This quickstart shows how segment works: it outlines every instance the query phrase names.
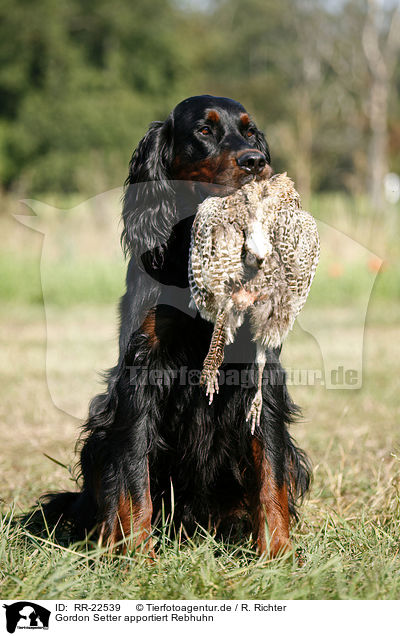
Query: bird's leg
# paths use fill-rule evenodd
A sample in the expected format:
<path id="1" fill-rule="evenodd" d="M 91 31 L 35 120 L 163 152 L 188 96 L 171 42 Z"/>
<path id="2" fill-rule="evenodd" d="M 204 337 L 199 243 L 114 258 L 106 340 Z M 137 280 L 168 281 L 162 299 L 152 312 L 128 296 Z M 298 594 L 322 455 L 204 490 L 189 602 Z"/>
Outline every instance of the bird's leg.
<path id="1" fill-rule="evenodd" d="M 206 393 L 209 397 L 209 404 L 212 403 L 214 394 L 219 392 L 218 378 L 219 372 L 218 370 L 223 361 L 224 355 L 224 350 L 226 339 L 226 312 L 222 311 L 218 314 L 215 324 L 208 353 L 204 361 L 203 368 L 200 380 L 200 384 L 206 384 Z"/>
<path id="2" fill-rule="evenodd" d="M 257 379 L 257 391 L 250 407 L 246 420 L 251 422 L 251 433 L 254 434 L 256 426 L 259 426 L 260 422 L 262 406 L 262 387 L 263 373 L 266 362 L 266 351 L 261 345 L 257 344 L 256 355 L 256 366 L 258 378 Z"/>

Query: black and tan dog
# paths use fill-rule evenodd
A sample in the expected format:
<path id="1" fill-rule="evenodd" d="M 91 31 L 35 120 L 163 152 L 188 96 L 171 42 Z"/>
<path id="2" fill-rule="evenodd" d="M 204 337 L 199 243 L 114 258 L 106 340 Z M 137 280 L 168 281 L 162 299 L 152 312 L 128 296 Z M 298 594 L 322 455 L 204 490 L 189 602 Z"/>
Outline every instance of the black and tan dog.
<path id="1" fill-rule="evenodd" d="M 190 533 L 199 524 L 236 538 L 239 531 L 251 533 L 260 554 L 270 550 L 271 556 L 290 549 L 289 518 L 296 515 L 296 500 L 307 490 L 310 478 L 308 461 L 292 441 L 287 428 L 298 411 L 288 394 L 278 349 L 269 351 L 263 393 L 261 424 L 253 436 L 245 416 L 256 389 L 243 382 L 243 373 L 251 370 L 251 355 L 234 345 L 221 370 L 226 379 L 212 405 L 208 404 L 204 389 L 192 379 L 200 372 L 209 346 L 212 325 L 189 311 L 188 258 L 191 225 L 198 203 L 211 194 L 228 194 L 254 178 L 268 178 L 271 173 L 269 151 L 266 140 L 242 105 L 233 100 L 205 95 L 186 99 L 162 122 L 154 122 L 134 152 L 130 164 L 123 205 L 123 243 L 130 260 L 127 273 L 126 292 L 121 301 L 120 348 L 118 364 L 109 371 L 107 391 L 93 400 L 83 435 L 80 464 L 83 489 L 77 493 L 61 493 L 48 496 L 44 511 L 49 519 L 68 522 L 79 536 L 97 527 L 99 535 L 111 546 L 133 532 L 135 545 L 148 539 L 153 524 L 159 517 L 162 504 L 170 511 L 172 490 L 174 501 L 174 523 Z M 265 519 L 269 527 L 270 541 L 266 537 Z"/>

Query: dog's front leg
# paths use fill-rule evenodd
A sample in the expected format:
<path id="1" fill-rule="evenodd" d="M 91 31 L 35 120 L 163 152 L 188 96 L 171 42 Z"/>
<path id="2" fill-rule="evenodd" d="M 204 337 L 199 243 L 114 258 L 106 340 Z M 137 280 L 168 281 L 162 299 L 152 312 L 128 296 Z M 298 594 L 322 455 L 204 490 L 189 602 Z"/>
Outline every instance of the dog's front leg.
<path id="1" fill-rule="evenodd" d="M 289 516 L 287 487 L 285 483 L 279 484 L 274 473 L 272 466 L 267 457 L 262 442 L 257 438 L 253 438 L 251 444 L 255 475 L 255 487 L 249 499 L 253 533 L 253 537 L 257 546 L 257 550 L 259 554 L 269 553 L 272 557 L 291 550 L 292 546 L 289 537 Z M 268 545 L 265 522 L 268 524 L 269 536 L 269 550 Z"/>
<path id="2" fill-rule="evenodd" d="M 148 464 L 148 459 L 146 458 L 142 477 L 136 485 L 135 492 L 122 490 L 119 495 L 115 512 L 110 531 L 106 531 L 106 524 L 103 524 L 100 534 L 100 544 L 105 540 L 107 545 L 111 551 L 119 547 L 124 551 L 139 548 L 148 553 L 153 557 L 154 553 L 151 537 L 151 521 L 153 509 L 150 488 L 150 484 Z"/>

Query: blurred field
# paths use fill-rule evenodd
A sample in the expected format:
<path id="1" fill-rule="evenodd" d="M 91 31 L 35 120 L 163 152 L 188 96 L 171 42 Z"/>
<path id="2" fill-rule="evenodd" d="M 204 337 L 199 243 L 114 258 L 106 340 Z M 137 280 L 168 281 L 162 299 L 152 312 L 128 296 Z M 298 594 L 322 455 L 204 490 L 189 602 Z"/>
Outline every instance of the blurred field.
<path id="1" fill-rule="evenodd" d="M 75 487 L 68 470 L 46 459 L 44 453 L 71 467 L 76 460 L 73 450 L 81 422 L 53 406 L 46 381 L 46 329 L 39 266 L 42 237 L 5 216 L 0 218 L 4 239 L 0 260 L 1 418 L 0 432 L 3 516 L 0 544 L 0 581 L 2 598 L 399 598 L 400 592 L 400 396 L 400 346 L 399 342 L 400 282 L 396 229 L 398 210 L 392 209 L 379 222 L 370 215 L 353 215 L 350 202 L 334 198 L 312 202 L 314 214 L 363 244 L 385 261 L 372 290 L 365 327 L 362 390 L 327 390 L 321 385 L 291 387 L 292 396 L 303 408 L 303 421 L 295 425 L 293 435 L 310 456 L 314 466 L 314 484 L 301 512 L 301 521 L 292 531 L 295 546 L 301 550 L 305 562 L 302 568 L 289 556 L 271 564 L 257 559 L 248 546 L 238 548 L 216 544 L 212 537 L 181 546 L 168 536 L 168 526 L 159 537 L 159 557 L 155 566 L 147 566 L 144 556 L 107 558 L 98 550 L 56 547 L 52 540 L 33 539 L 9 526 L 7 512 L 26 510 L 43 491 Z M 75 242 L 73 238 L 76 221 L 65 218 L 46 262 L 46 309 L 51 309 L 53 331 L 65 349 L 65 363 L 53 371 L 61 398 L 68 398 L 76 409 L 87 409 L 88 361 L 96 359 L 99 339 L 104 343 L 97 371 L 114 363 L 116 352 L 116 301 L 123 288 L 124 267 L 118 247 L 118 230 L 113 213 L 103 215 L 101 224 L 95 212 L 87 208 Z M 327 242 L 311 300 L 314 320 L 351 350 L 352 344 L 353 306 L 380 268 L 373 258 L 359 263 Z M 315 369 L 321 366 L 321 351 L 313 338 L 296 326 L 284 348 L 283 362 L 287 367 Z M 69 354 L 72 337 L 79 352 L 75 365 Z M 77 324 L 72 336 L 67 329 Z"/>
<path id="2" fill-rule="evenodd" d="M 10 197 L 0 200 L 0 233 L 2 240 L 0 251 L 0 301 L 5 302 L 42 305 L 44 297 L 46 304 L 67 307 L 77 304 L 111 304 L 123 293 L 125 266 L 119 239 L 121 228 L 119 221 L 121 189 L 115 189 L 87 200 L 76 197 L 44 195 L 42 200 L 24 203 Z M 400 245 L 398 239 L 400 232 L 400 205 L 387 207 L 386 211 L 374 216 L 365 199 L 356 200 L 341 194 L 317 195 L 311 200 L 309 208 L 319 222 L 322 246 L 320 263 L 312 289 L 312 301 L 318 305 L 347 304 L 363 296 L 380 269 L 379 259 L 384 261 L 375 285 L 374 299 L 400 300 Z M 363 254 L 357 247 L 369 249 L 370 254 Z"/>

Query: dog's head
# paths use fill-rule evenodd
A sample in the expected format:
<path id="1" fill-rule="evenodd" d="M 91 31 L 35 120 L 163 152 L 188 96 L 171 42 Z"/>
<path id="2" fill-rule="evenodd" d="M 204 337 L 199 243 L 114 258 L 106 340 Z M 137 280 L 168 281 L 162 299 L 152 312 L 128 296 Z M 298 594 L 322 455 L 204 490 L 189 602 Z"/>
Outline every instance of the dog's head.
<path id="1" fill-rule="evenodd" d="M 174 179 L 196 181 L 224 187 L 216 190 L 226 193 L 237 189 L 255 177 L 264 179 L 270 175 L 270 156 L 268 147 L 264 136 L 241 104 L 231 99 L 215 97 L 206 95 L 187 99 L 180 103 L 171 114 L 173 130 L 173 154 L 171 173 Z"/>
<path id="2" fill-rule="evenodd" d="M 155 244 L 166 240 L 176 219 L 175 200 L 176 182 L 183 182 L 194 190 L 202 190 L 203 194 L 229 194 L 254 178 L 261 179 L 268 178 L 271 174 L 269 149 L 263 133 L 258 129 L 251 117 L 240 103 L 230 99 L 204 95 L 189 98 L 178 104 L 164 122 L 153 122 L 132 156 L 126 186 L 123 214 L 124 222 L 123 242 L 128 250 L 149 249 Z"/>

